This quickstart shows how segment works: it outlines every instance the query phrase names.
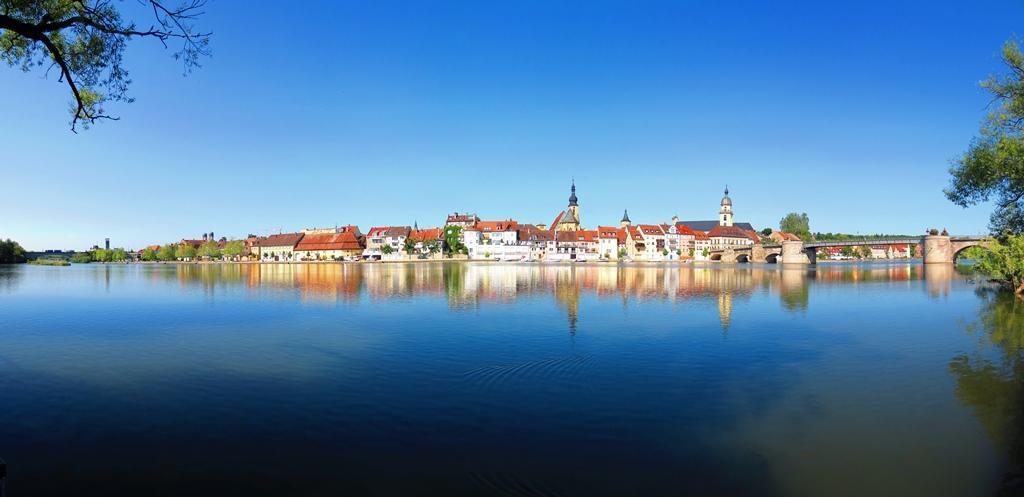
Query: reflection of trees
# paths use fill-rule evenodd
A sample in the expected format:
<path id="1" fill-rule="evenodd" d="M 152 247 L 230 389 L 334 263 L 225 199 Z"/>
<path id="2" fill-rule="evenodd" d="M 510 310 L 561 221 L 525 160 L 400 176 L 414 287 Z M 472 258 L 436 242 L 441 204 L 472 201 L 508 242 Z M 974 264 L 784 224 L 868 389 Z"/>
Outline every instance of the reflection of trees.
<path id="1" fill-rule="evenodd" d="M 12 265 L 0 265 L 0 291 L 9 292 L 15 292 L 21 277 L 20 268 Z"/>
<path id="2" fill-rule="evenodd" d="M 982 334 L 981 338 L 996 348 L 996 357 L 987 357 L 977 354 L 973 357 L 963 354 L 952 359 L 949 368 L 956 380 L 956 396 L 964 404 L 972 408 L 975 415 L 983 425 L 992 442 L 1005 451 L 1018 474 L 1024 467 L 1024 396 L 1024 354 L 1024 302 L 1011 294 L 994 292 L 987 289 L 981 289 L 983 302 L 979 320 L 967 328 L 969 332 Z M 1019 483 L 1013 490 L 1024 490 Z"/>

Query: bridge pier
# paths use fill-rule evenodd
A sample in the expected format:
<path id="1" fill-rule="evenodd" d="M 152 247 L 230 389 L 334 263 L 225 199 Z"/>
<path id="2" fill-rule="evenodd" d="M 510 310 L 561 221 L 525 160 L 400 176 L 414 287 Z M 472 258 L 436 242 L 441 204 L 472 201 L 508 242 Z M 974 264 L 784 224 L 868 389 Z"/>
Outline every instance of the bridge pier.
<path id="1" fill-rule="evenodd" d="M 781 263 L 786 264 L 815 264 L 816 260 L 816 249 L 805 249 L 804 241 L 784 241 L 782 244 Z"/>
<path id="2" fill-rule="evenodd" d="M 949 236 L 939 235 L 928 235 L 924 237 L 923 246 L 923 260 L 925 264 L 950 264 L 954 262 L 954 253 L 951 241 Z"/>

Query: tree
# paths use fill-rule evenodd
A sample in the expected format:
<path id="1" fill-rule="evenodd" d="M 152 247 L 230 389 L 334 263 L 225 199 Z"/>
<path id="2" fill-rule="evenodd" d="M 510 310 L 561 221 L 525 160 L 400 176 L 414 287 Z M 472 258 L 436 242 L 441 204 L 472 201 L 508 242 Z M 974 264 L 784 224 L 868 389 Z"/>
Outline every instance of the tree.
<path id="1" fill-rule="evenodd" d="M 441 242 L 438 240 L 429 240 L 424 243 L 424 246 L 427 250 L 429 254 L 435 254 L 441 250 Z"/>
<path id="2" fill-rule="evenodd" d="M 806 213 L 799 214 L 794 212 L 791 212 L 782 218 L 779 225 L 780 231 L 792 233 L 802 238 L 809 237 L 810 233 L 809 223 L 809 219 Z"/>
<path id="3" fill-rule="evenodd" d="M 972 270 L 985 275 L 1000 283 L 1005 288 L 1020 295 L 1024 294 L 1024 235 L 1011 235 L 1002 240 L 992 240 L 987 249 L 980 247 L 972 247 L 966 252 L 966 256 L 976 261 Z"/>
<path id="4" fill-rule="evenodd" d="M 1011 40 L 1004 45 L 1002 57 L 1004 63 L 1009 69 L 1008 74 L 991 76 L 980 85 L 993 96 L 990 111 L 980 127 L 979 136 L 973 139 L 967 150 L 950 168 L 951 180 L 949 187 L 943 191 L 948 199 L 963 208 L 994 199 L 995 209 L 990 218 L 990 230 L 997 236 L 1024 233 L 1024 143 L 1024 55 L 1016 41 Z"/>
<path id="5" fill-rule="evenodd" d="M 239 257 L 245 254 L 245 247 L 244 243 L 240 240 L 233 240 L 226 243 L 223 251 L 223 255 L 234 258 L 235 257 Z"/>
<path id="6" fill-rule="evenodd" d="M 773 232 L 774 231 L 770 228 L 764 228 L 761 232 L 762 235 L 768 237 L 766 236 L 770 236 Z"/>
<path id="7" fill-rule="evenodd" d="M 872 251 L 870 247 L 868 246 L 861 246 L 859 250 L 859 251 L 861 258 L 867 259 L 872 257 Z"/>
<path id="8" fill-rule="evenodd" d="M 196 257 L 196 249 L 192 245 L 186 244 L 180 244 L 175 250 L 175 257 L 178 259 L 192 259 Z"/>
<path id="9" fill-rule="evenodd" d="M 162 261 L 174 261 L 176 258 L 176 251 L 174 246 L 169 244 L 161 247 L 157 253 L 158 259 Z"/>
<path id="10" fill-rule="evenodd" d="M 198 31 L 192 24 L 202 13 L 206 0 L 186 0 L 178 7 L 168 7 L 163 0 L 139 0 L 146 8 L 141 11 L 152 11 L 152 18 L 144 22 L 150 28 L 138 28 L 135 21 L 123 19 L 118 7 L 108 0 L 0 0 L 0 60 L 25 71 L 46 66 L 44 76 L 56 67 L 59 82 L 67 84 L 72 96 L 70 127 L 74 133 L 80 120 L 86 128 L 100 119 L 119 119 L 106 114 L 103 105 L 108 102 L 133 102 L 127 91 L 131 81 L 128 71 L 122 64 L 126 43 L 133 38 L 156 38 L 166 47 L 170 43 L 181 43 L 181 47 L 172 55 L 183 62 L 186 74 L 199 67 L 199 57 L 209 55 L 208 46 L 211 33 Z"/>
<path id="11" fill-rule="evenodd" d="M 389 245 L 386 244 L 381 247 L 381 251 L 383 255 L 388 255 L 394 252 L 393 248 Z"/>
<path id="12" fill-rule="evenodd" d="M 840 250 L 840 254 L 845 257 L 853 257 L 854 255 L 854 249 L 850 246 L 843 246 Z"/>
<path id="13" fill-rule="evenodd" d="M 19 243 L 10 239 L 0 240 L 0 263 L 22 263 L 26 262 L 26 256 L 25 251 Z"/>
<path id="14" fill-rule="evenodd" d="M 465 253 L 466 249 L 462 241 L 462 234 L 463 230 L 461 226 L 453 225 L 448 225 L 444 231 L 444 251 L 450 254 L 455 253 Z"/>
<path id="15" fill-rule="evenodd" d="M 197 253 L 198 256 L 206 258 L 215 259 L 220 258 L 221 254 L 221 251 L 218 246 L 217 242 L 211 240 L 201 245 Z"/>
<path id="16" fill-rule="evenodd" d="M 151 248 L 144 248 L 140 254 L 140 259 L 144 261 L 155 261 L 158 259 L 157 252 Z"/>
<path id="17" fill-rule="evenodd" d="M 116 248 L 110 251 L 110 260 L 113 262 L 119 262 L 128 261 L 129 257 L 126 250 L 122 248 Z"/>
<path id="18" fill-rule="evenodd" d="M 617 254 L 619 259 L 621 259 L 625 258 L 627 254 L 627 250 L 624 248 L 619 248 Z"/>
<path id="19" fill-rule="evenodd" d="M 416 241 L 410 237 L 406 237 L 403 244 L 403 247 L 406 253 L 410 255 L 414 253 L 415 249 Z"/>
<path id="20" fill-rule="evenodd" d="M 111 251 L 106 249 L 97 249 L 93 251 L 92 260 L 98 262 L 111 262 Z"/>
<path id="21" fill-rule="evenodd" d="M 90 252 L 76 252 L 71 258 L 71 262 L 74 263 L 83 264 L 92 262 L 92 256 Z"/>

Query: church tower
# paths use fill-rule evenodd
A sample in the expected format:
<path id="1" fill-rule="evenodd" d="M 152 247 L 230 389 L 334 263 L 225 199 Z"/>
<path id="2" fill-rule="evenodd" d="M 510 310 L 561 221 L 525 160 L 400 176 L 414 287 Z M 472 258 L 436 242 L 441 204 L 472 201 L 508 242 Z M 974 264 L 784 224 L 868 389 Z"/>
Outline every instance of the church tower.
<path id="1" fill-rule="evenodd" d="M 724 196 L 721 201 L 719 221 L 720 226 L 733 226 L 733 219 L 732 204 L 729 194 L 729 192 L 727 185 L 724 192 Z"/>
<path id="2" fill-rule="evenodd" d="M 566 210 L 559 220 L 556 229 L 558 231 L 576 231 L 580 230 L 581 224 L 579 214 L 578 199 L 576 195 L 576 190 L 573 180 L 568 205 Z"/>
<path id="3" fill-rule="evenodd" d="M 620 227 L 624 228 L 631 225 L 631 221 L 628 216 L 628 210 L 624 210 L 624 214 L 620 222 Z"/>
<path id="4" fill-rule="evenodd" d="M 569 199 L 568 207 L 568 211 L 571 212 L 577 224 L 577 230 L 581 220 L 579 213 L 578 200 L 576 194 L 576 190 L 575 185 L 573 180 L 571 184 L 571 193 Z"/>

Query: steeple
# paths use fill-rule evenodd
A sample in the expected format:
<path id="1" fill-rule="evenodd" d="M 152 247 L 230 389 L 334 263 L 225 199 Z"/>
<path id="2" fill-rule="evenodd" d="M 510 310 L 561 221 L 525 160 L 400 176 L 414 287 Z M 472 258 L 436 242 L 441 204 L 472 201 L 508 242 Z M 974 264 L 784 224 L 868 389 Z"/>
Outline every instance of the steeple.
<path id="1" fill-rule="evenodd" d="M 721 226 L 732 226 L 733 224 L 732 202 L 729 193 L 728 186 L 726 185 L 723 198 L 721 199 L 719 222 Z"/>
<path id="2" fill-rule="evenodd" d="M 416 221 L 414 221 L 414 225 L 413 229 L 416 231 L 419 231 L 418 226 L 418 222 Z"/>
<path id="3" fill-rule="evenodd" d="M 628 210 L 624 209 L 624 213 L 622 218 L 620 222 L 620 226 L 623 227 L 631 225 L 631 221 L 628 216 Z"/>
<path id="4" fill-rule="evenodd" d="M 574 178 L 572 181 L 571 189 L 571 193 L 569 199 L 569 206 L 577 206 L 578 204 L 578 200 L 576 194 L 576 190 L 574 182 Z"/>

